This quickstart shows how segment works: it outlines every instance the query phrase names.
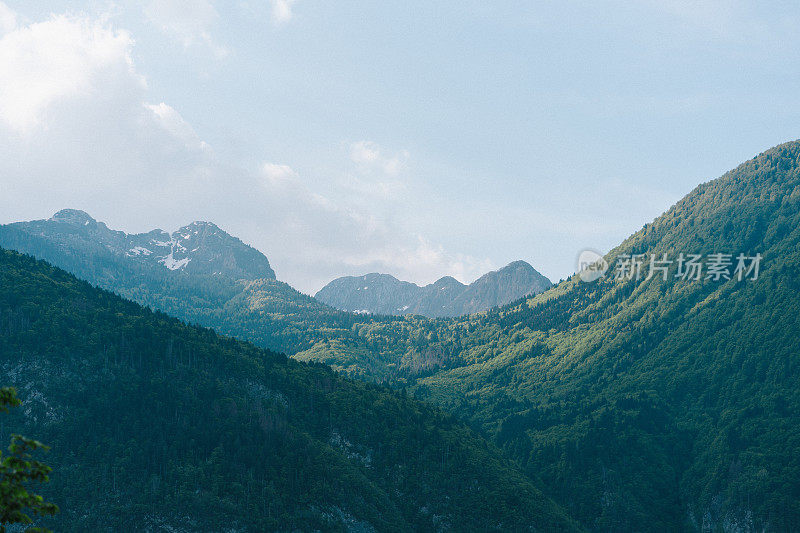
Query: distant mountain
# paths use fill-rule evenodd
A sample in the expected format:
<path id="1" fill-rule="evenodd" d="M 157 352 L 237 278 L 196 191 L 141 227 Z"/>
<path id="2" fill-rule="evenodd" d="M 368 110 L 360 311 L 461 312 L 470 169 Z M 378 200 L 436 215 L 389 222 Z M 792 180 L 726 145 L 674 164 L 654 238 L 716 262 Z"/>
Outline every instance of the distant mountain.
<path id="1" fill-rule="evenodd" d="M 449 276 L 444 277 L 431 284 L 421 287 L 413 283 L 398 280 L 391 275 L 374 273 L 361 276 L 348 276 L 335 279 L 320 290 L 314 297 L 319 300 L 338 309 L 353 312 L 386 315 L 400 315 L 413 314 L 433 317 L 456 316 L 479 312 L 517 300 L 523 297 L 540 293 L 552 286 L 551 282 L 524 261 L 516 261 L 499 270 L 487 273 L 467 286 Z"/>
<path id="2" fill-rule="evenodd" d="M 98 222 L 88 214 L 80 210 L 64 209 L 53 215 L 50 219 L 10 224 L 3 227 L 3 245 L 12 248 L 24 248 L 24 243 L 30 239 L 30 235 L 46 235 L 50 243 L 56 246 L 60 255 L 97 255 L 110 254 L 124 259 L 127 263 L 193 275 L 214 275 L 237 279 L 275 279 L 275 275 L 265 255 L 225 232 L 211 222 L 194 222 L 170 234 L 159 229 L 140 234 L 128 234 L 110 229 L 102 222 Z"/>
<path id="3" fill-rule="evenodd" d="M 99 289 L 41 261 L 0 248 L 0 384 L 17 388 L 24 407 L 9 414 L 0 413 L 0 442 L 4 447 L 13 433 L 23 433 L 53 446 L 43 459 L 54 468 L 50 483 L 35 489 L 62 509 L 53 519 L 40 519 L 38 524 L 59 531 L 390 531 L 578 531 L 574 523 L 489 443 L 456 419 L 398 392 L 341 377 L 322 365 L 307 365 L 154 312 Z"/>

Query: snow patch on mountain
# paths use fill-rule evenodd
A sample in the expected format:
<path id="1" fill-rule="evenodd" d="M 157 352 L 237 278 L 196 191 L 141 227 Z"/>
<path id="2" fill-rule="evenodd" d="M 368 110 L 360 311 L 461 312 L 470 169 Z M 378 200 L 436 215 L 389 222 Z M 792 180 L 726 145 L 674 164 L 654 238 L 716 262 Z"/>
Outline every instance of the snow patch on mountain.
<path id="1" fill-rule="evenodd" d="M 171 270 L 177 270 L 183 268 L 192 260 L 188 257 L 177 260 L 174 257 L 174 249 L 171 253 L 158 261 L 163 264 L 165 267 Z"/>
<path id="2" fill-rule="evenodd" d="M 150 255 L 154 252 L 146 248 L 140 246 L 136 246 L 127 251 L 126 255 L 131 256 Z"/>

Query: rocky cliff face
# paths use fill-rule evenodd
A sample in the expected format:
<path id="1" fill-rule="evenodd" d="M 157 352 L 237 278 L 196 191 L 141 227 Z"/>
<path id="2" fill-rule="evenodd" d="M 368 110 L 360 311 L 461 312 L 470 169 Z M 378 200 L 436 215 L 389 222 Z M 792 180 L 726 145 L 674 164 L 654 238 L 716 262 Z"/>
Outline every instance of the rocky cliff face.
<path id="1" fill-rule="evenodd" d="M 390 275 L 374 273 L 361 276 L 349 276 L 336 279 L 319 291 L 315 297 L 324 303 L 343 310 L 355 312 L 393 315 L 416 314 L 434 317 L 455 316 L 483 311 L 496 306 L 505 304 L 525 296 L 542 292 L 553 284 L 525 261 L 516 261 L 499 270 L 488 273 L 466 286 L 450 276 L 443 277 L 432 284 L 421 287 L 415 284 L 399 280 Z"/>

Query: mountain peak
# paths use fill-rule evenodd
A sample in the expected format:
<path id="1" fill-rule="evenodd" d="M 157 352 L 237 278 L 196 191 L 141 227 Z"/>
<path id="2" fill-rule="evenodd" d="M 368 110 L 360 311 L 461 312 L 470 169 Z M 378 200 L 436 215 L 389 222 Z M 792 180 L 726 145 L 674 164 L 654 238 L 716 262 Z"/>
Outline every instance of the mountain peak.
<path id="1" fill-rule="evenodd" d="M 219 231 L 221 234 L 228 235 L 227 233 L 222 230 L 214 223 L 206 221 L 196 221 L 183 226 L 173 233 L 173 236 L 177 238 L 187 238 L 197 234 L 212 234 Z"/>
<path id="2" fill-rule="evenodd" d="M 54 214 L 50 219 L 51 221 L 69 224 L 77 226 L 86 226 L 96 224 L 96 220 L 84 211 L 75 209 L 62 209 Z"/>
<path id="3" fill-rule="evenodd" d="M 212 222 L 208 221 L 204 221 L 198 220 L 199 221 L 194 221 L 180 229 L 189 228 L 205 228 L 220 229 L 217 225 Z"/>
<path id="4" fill-rule="evenodd" d="M 465 284 L 463 284 L 453 277 L 448 275 L 449 276 L 444 276 L 439 279 L 431 285 L 435 288 L 439 288 L 443 289 L 445 288 L 456 287 L 463 288 Z"/>
<path id="5" fill-rule="evenodd" d="M 104 261 L 120 261 L 180 272 L 190 275 L 224 276 L 235 279 L 275 279 L 275 274 L 266 257 L 259 251 L 219 228 L 216 224 L 206 221 L 195 221 L 171 233 L 156 229 L 146 233 L 130 234 L 120 231 L 111 230 L 102 222 L 97 221 L 84 211 L 73 209 L 63 209 L 54 214 L 50 219 L 12 224 L 13 231 L 37 235 L 57 248 L 67 245 L 86 255 L 104 254 Z M 0 242 L 3 242 L 2 227 L 0 227 Z M 11 241 L 18 244 L 19 235 Z M 74 231 L 85 227 L 87 231 Z M 5 241 L 12 240 L 7 234 Z"/>
<path id="6" fill-rule="evenodd" d="M 498 272 L 508 271 L 512 270 L 523 269 L 529 271 L 535 271 L 534 267 L 525 261 L 523 260 L 517 260 L 512 262 L 498 270 Z"/>

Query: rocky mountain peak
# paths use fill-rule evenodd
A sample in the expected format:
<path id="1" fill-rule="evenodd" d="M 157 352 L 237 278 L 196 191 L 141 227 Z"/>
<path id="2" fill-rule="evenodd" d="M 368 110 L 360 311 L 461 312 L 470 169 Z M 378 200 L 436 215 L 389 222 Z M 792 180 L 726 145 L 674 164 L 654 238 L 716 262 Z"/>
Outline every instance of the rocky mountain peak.
<path id="1" fill-rule="evenodd" d="M 85 226 L 96 225 L 97 221 L 87 213 L 81 210 L 73 209 L 62 209 L 54 214 L 49 220 L 55 222 L 63 223 L 78 226 Z"/>
<path id="2" fill-rule="evenodd" d="M 442 277 L 432 284 L 432 287 L 438 289 L 460 289 L 466 286 L 451 276 Z"/>

